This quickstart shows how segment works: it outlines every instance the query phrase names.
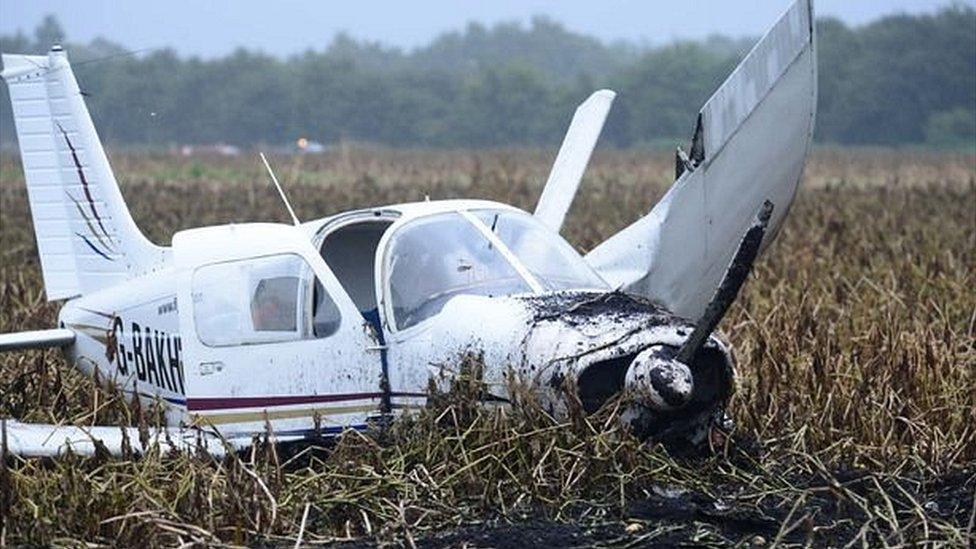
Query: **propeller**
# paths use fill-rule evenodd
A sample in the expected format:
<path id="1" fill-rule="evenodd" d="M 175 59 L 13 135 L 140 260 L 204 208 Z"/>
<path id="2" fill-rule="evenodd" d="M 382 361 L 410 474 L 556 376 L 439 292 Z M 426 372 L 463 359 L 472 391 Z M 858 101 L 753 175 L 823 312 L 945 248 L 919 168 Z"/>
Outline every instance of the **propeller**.
<path id="1" fill-rule="evenodd" d="M 758 211 L 756 218 L 743 237 L 719 286 L 691 334 L 679 350 L 675 358 L 685 364 L 692 364 L 698 353 L 736 298 L 756 259 L 774 207 L 771 201 L 765 200 Z"/>
<path id="2" fill-rule="evenodd" d="M 679 349 L 666 345 L 656 345 L 644 350 L 634 360 L 626 372 L 625 385 L 643 396 L 644 404 L 655 410 L 666 412 L 679 409 L 690 401 L 694 390 L 694 378 L 690 367 L 707 340 L 736 298 L 750 271 L 758 254 L 773 208 L 772 202 L 766 199 L 760 208 L 753 223 L 745 233 L 713 297 L 692 332 Z"/>

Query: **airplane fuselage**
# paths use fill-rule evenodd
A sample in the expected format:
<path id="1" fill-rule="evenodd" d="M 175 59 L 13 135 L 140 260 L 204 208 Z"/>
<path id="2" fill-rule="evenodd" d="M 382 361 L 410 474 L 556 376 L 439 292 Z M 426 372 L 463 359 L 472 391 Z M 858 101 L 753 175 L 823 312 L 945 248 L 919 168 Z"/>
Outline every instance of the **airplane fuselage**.
<path id="1" fill-rule="evenodd" d="M 404 254 L 399 229 L 445 219 L 468 226 L 459 212 L 486 212 L 520 219 L 529 215 L 502 204 L 478 201 L 450 201 L 379 208 L 344 214 L 305 224 L 301 229 L 277 227 L 314 252 L 336 277 L 328 292 L 353 295 L 357 302 L 350 308 L 344 296 L 337 300 L 341 326 L 359 340 L 354 342 L 338 328 L 334 335 L 255 342 L 208 343 L 199 310 L 207 305 L 193 287 L 202 272 L 295 253 L 277 245 L 274 236 L 263 245 L 247 235 L 269 227 L 229 226 L 187 231 L 176 238 L 173 263 L 138 278 L 67 302 L 60 313 L 60 325 L 76 332 L 77 340 L 66 352 L 75 366 L 146 400 L 165 403 L 170 425 L 216 425 L 229 432 L 263 431 L 265 418 L 277 419 L 289 432 L 362 426 L 372 419 L 425 405 L 431 386 L 445 391 L 467 357 L 480 361 L 488 399 L 508 402 L 514 382 L 530 388 L 554 414 L 564 412 L 570 390 L 590 412 L 623 391 L 627 369 L 638 355 L 653 347 L 679 347 L 694 326 L 651 302 L 602 287 L 553 289 L 539 288 L 484 294 L 468 288 L 445 300 L 434 313 L 418 321 L 394 318 L 402 314 L 395 288 L 397 255 Z M 732 362 L 730 350 L 718 338 L 711 338 L 699 367 L 716 371 L 713 393 L 699 398 L 703 414 L 731 392 Z M 372 264 L 356 267 L 344 258 L 330 258 L 330 238 L 348 239 L 357 246 L 375 241 L 375 246 L 361 255 Z M 240 248 L 226 257 L 209 257 L 200 264 L 181 260 L 193 254 L 183 249 L 216 246 L 226 238 L 220 249 Z M 309 319 L 319 316 L 311 297 L 299 290 L 295 310 Z M 356 274 L 372 273 L 372 298 L 358 294 Z M 451 266 L 448 272 L 467 276 L 471 265 Z M 432 260 L 451 256 L 451 251 L 436 249 L 429 255 Z M 312 270 L 300 284 L 311 287 Z M 227 324 L 224 331 L 234 331 L 239 324 Z M 491 242 L 475 244 L 488 250 Z"/>
<path id="2" fill-rule="evenodd" d="M 46 55 L 4 55 L 2 77 L 8 85 L 47 299 L 68 299 L 60 315 L 61 329 L 0 335 L 0 351 L 62 346 L 74 365 L 141 398 L 164 402 L 170 424 L 219 427 L 227 435 L 255 433 L 272 426 L 278 435 L 302 437 L 310 432 L 336 431 L 423 405 L 431 389 L 448 385 L 466 356 L 478 358 L 488 400 L 511 400 L 513 384 L 525 385 L 557 414 L 576 401 L 589 413 L 621 396 L 624 422 L 644 434 L 683 433 L 700 442 L 702 429 L 717 423 L 733 387 L 733 360 L 728 346 L 712 333 L 735 298 L 755 260 L 780 229 L 796 192 L 813 136 L 817 74 L 814 14 L 810 0 L 796 0 L 699 111 L 689 153 L 677 152 L 674 184 L 649 212 L 589 251 L 584 258 L 559 235 L 615 95 L 611 90 L 598 90 L 577 108 L 533 215 L 494 201 L 463 200 L 425 202 L 354 211 L 303 224 L 248 223 L 179 231 L 168 248 L 148 241 L 130 215 L 64 50 L 57 45 Z"/>

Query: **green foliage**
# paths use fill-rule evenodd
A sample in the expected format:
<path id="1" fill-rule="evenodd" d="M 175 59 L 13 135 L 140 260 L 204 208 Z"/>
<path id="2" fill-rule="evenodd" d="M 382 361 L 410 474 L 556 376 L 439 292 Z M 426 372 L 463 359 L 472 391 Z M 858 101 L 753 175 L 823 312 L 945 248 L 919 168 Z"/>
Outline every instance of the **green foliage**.
<path id="1" fill-rule="evenodd" d="M 904 15 L 888 17 L 858 29 L 848 29 L 836 20 L 822 21 L 819 27 L 820 63 L 820 107 L 818 135 L 822 140 L 849 143 L 879 143 L 884 144 L 917 143 L 927 141 L 926 128 L 932 114 L 960 108 L 972 110 L 976 104 L 976 9 L 954 5 L 933 15 L 908 16 Z"/>
<path id="2" fill-rule="evenodd" d="M 692 136 L 697 111 L 735 66 L 739 56 L 731 55 L 719 56 L 694 43 L 680 43 L 672 46 L 651 51 L 622 73 L 618 79 L 620 101 L 615 106 L 617 110 L 610 134 L 616 143 L 629 144 L 660 137 Z"/>
<path id="3" fill-rule="evenodd" d="M 114 143 L 160 147 L 180 143 L 283 144 L 303 135 L 326 143 L 343 139 L 401 146 L 490 146 L 558 143 L 575 105 L 597 88 L 610 87 L 621 92 L 605 131 L 604 141 L 618 147 L 683 142 L 690 137 L 697 110 L 755 42 L 753 38 L 733 39 L 721 36 L 647 49 L 624 43 L 607 45 L 591 37 L 571 32 L 552 20 L 538 16 L 527 28 L 511 22 L 489 27 L 472 22 L 463 31 L 443 34 L 425 47 L 408 52 L 338 34 L 327 49 L 281 59 L 242 49 L 220 59 L 181 58 L 168 49 L 127 57 L 124 47 L 102 40 L 67 46 L 102 137 Z M 817 138 L 823 142 L 955 146 L 971 144 L 976 95 L 976 9 L 956 4 L 930 15 L 896 15 L 853 29 L 833 17 L 818 20 L 820 80 Z M 55 18 L 46 17 L 30 38 L 22 33 L 0 37 L 1 51 L 42 53 L 65 35 Z M 13 144 L 13 127 L 6 88 L 0 89 L 0 145 Z"/>
<path id="4" fill-rule="evenodd" d="M 934 113 L 929 117 L 925 127 L 926 142 L 933 145 L 942 146 L 967 146 L 971 148 L 976 147 L 976 111 L 964 108 L 956 108 L 951 110 Z"/>

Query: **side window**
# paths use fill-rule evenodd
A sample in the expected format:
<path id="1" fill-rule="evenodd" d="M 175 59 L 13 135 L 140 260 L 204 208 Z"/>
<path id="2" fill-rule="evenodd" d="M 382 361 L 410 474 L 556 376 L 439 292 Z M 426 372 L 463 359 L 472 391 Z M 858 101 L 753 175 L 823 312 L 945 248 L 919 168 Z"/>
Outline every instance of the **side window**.
<path id="1" fill-rule="evenodd" d="M 325 290 L 324 286 L 316 279 L 313 299 L 314 301 L 313 328 L 313 333 L 316 338 L 320 338 L 327 337 L 333 334 L 338 330 L 340 322 L 340 313 L 338 307 Z"/>
<path id="2" fill-rule="evenodd" d="M 227 346 L 282 342 L 325 337 L 336 333 L 340 323 L 339 309 L 315 278 L 313 271 L 300 256 L 291 253 L 202 266 L 194 272 L 192 282 L 193 311 L 197 334 L 201 342 L 209 346 Z"/>

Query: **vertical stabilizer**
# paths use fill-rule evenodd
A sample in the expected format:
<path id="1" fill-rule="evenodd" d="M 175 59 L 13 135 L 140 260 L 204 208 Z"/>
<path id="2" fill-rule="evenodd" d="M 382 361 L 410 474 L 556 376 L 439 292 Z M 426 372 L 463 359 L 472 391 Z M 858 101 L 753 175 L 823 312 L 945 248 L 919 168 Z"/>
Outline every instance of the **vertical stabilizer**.
<path id="1" fill-rule="evenodd" d="M 150 243 L 135 225 L 123 199 L 65 53 L 57 45 L 47 56 L 3 55 L 3 78 L 8 85 L 47 297 L 51 300 L 74 297 L 106 287 L 151 270 L 165 261 L 168 250 Z"/>

